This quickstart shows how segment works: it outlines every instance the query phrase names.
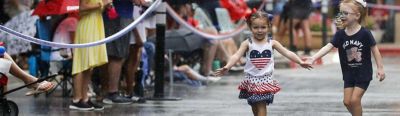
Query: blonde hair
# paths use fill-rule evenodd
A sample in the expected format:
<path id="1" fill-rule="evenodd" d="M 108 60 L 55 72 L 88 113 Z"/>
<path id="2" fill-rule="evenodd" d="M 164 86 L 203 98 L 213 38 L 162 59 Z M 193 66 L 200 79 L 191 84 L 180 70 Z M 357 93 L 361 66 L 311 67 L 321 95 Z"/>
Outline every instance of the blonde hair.
<path id="1" fill-rule="evenodd" d="M 266 21 L 268 26 L 267 25 L 268 29 L 268 33 L 270 37 L 272 34 L 272 23 L 268 14 L 264 12 L 260 11 L 257 11 L 252 13 L 246 18 L 246 22 L 249 28 L 251 29 L 252 23 L 254 20 L 260 18 Z"/>
<path id="2" fill-rule="evenodd" d="M 356 10 L 360 13 L 360 17 L 358 21 L 360 24 L 365 22 L 366 17 L 367 19 L 368 13 L 368 9 L 365 5 L 365 8 L 364 5 L 355 0 L 342 0 L 340 4 L 341 5 L 344 3 L 351 3 L 357 7 L 358 8 L 352 10 Z"/>

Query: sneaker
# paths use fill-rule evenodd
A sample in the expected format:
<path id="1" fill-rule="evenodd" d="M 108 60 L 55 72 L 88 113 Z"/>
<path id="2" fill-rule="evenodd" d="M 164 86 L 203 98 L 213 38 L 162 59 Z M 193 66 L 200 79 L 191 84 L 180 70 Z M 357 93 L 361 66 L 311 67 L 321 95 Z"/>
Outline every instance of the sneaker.
<path id="1" fill-rule="evenodd" d="M 90 100 L 89 100 L 87 104 L 92 106 L 94 109 L 95 110 L 103 110 L 104 108 L 102 105 L 94 103 Z"/>
<path id="2" fill-rule="evenodd" d="M 89 104 L 84 102 L 81 100 L 79 102 L 75 103 L 72 101 L 71 100 L 71 104 L 69 106 L 70 109 L 77 110 L 87 111 L 95 109 L 94 108 L 94 107 L 90 105 Z"/>
<path id="3" fill-rule="evenodd" d="M 105 99 L 103 99 L 103 103 L 108 104 L 130 104 L 134 102 L 132 100 L 121 96 L 116 92 L 112 93 L 109 93 Z"/>
<path id="4" fill-rule="evenodd" d="M 134 101 L 132 102 L 139 103 L 145 103 L 146 101 L 143 97 L 133 96 L 126 96 L 132 100 Z"/>
<path id="5" fill-rule="evenodd" d="M 215 82 L 219 81 L 221 78 L 222 77 L 209 76 L 208 78 L 207 76 L 207 81 L 214 83 Z"/>

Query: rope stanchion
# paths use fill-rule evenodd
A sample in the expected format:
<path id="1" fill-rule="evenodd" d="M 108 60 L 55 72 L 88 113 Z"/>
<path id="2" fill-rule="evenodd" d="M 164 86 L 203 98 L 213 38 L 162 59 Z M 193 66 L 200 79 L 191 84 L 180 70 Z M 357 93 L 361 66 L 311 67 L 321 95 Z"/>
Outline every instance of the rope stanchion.
<path id="1" fill-rule="evenodd" d="M 22 39 L 23 40 L 31 42 L 37 44 L 47 46 L 63 48 L 79 48 L 95 46 L 110 42 L 114 40 L 119 38 L 130 31 L 139 23 L 143 20 L 151 13 L 161 4 L 162 0 L 157 0 L 136 20 L 120 31 L 104 39 L 99 41 L 81 44 L 69 44 L 52 42 L 35 38 L 27 35 L 22 34 L 6 27 L 2 25 L 0 25 L 0 31 L 4 31 L 5 32 L 16 36 Z"/>
<path id="2" fill-rule="evenodd" d="M 209 39 L 216 39 L 214 40 L 225 39 L 230 38 L 238 34 L 244 30 L 248 27 L 244 24 L 242 25 L 237 29 L 230 33 L 222 34 L 214 35 L 216 34 L 209 34 L 201 31 L 195 28 L 189 24 L 178 15 L 168 4 L 166 5 L 167 11 L 172 17 L 174 19 L 180 24 L 187 28 L 196 34 L 206 38 Z"/>

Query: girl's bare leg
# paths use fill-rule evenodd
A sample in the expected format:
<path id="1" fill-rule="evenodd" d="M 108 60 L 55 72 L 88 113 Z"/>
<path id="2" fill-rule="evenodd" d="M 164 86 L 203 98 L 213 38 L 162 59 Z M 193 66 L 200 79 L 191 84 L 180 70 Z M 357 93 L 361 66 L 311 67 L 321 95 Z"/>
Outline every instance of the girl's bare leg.
<path id="1" fill-rule="evenodd" d="M 361 99 L 365 92 L 365 90 L 361 88 L 357 87 L 355 87 L 351 98 L 352 114 L 354 116 L 362 116 L 362 112 Z"/>
<path id="2" fill-rule="evenodd" d="M 355 87 L 346 87 L 348 88 L 344 88 L 344 97 L 343 102 L 347 109 L 351 114 L 353 114 L 352 111 L 352 107 L 351 100 L 354 88 Z"/>
<path id="3" fill-rule="evenodd" d="M 258 113 L 257 106 L 255 105 L 250 106 L 252 107 L 252 111 L 254 116 L 257 116 L 257 111 Z"/>
<path id="4" fill-rule="evenodd" d="M 259 102 L 255 104 L 257 108 L 257 116 L 266 116 L 267 114 L 267 110 L 266 103 L 264 102 Z"/>

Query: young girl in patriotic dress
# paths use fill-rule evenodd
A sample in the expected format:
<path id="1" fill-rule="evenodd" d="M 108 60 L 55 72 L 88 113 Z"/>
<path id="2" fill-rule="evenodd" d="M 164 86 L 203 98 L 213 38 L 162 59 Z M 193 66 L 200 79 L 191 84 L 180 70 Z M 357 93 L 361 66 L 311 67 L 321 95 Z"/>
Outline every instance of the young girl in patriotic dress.
<path id="1" fill-rule="evenodd" d="M 248 104 L 251 105 L 254 116 L 265 116 L 267 111 L 267 107 L 266 106 L 273 102 L 274 94 L 278 92 L 280 88 L 277 81 L 273 79 L 274 63 L 273 54 L 276 49 L 279 53 L 307 69 L 311 68 L 310 65 L 302 61 L 297 55 L 283 47 L 278 41 L 272 40 L 272 33 L 271 16 L 266 13 L 257 11 L 251 14 L 247 19 L 247 24 L 252 33 L 252 37 L 249 38 L 242 42 L 238 51 L 231 57 L 226 65 L 222 68 L 216 71 L 215 75 L 220 76 L 227 72 L 245 53 L 246 55 L 246 64 L 244 69 L 245 77 L 243 81 L 240 84 L 238 88 L 240 90 L 239 99 L 247 99 Z"/>

